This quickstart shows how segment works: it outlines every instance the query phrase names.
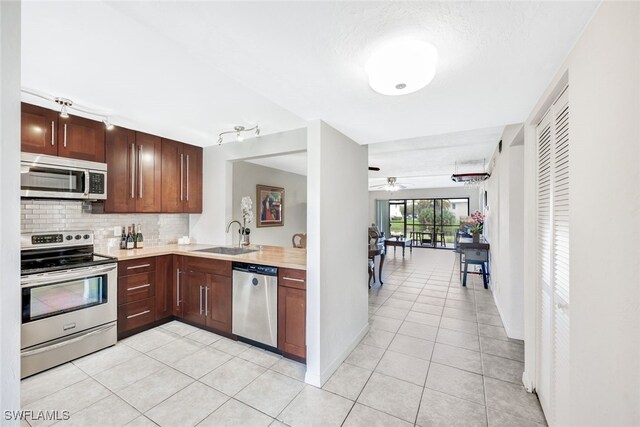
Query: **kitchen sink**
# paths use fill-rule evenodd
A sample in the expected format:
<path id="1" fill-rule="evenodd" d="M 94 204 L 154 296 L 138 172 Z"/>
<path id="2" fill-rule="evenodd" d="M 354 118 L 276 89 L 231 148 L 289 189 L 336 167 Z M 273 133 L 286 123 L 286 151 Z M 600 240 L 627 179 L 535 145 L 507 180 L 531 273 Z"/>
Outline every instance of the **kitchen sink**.
<path id="1" fill-rule="evenodd" d="M 255 252 L 258 250 L 252 249 L 233 247 L 213 247 L 209 248 L 196 250 L 193 252 L 203 252 L 220 254 L 229 255 L 240 255 Z"/>

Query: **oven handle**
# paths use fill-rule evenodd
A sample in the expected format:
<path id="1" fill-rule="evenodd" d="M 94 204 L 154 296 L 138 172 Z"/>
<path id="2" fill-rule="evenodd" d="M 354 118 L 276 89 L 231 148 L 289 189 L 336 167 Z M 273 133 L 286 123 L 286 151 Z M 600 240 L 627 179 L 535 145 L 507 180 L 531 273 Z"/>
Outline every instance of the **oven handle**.
<path id="1" fill-rule="evenodd" d="M 21 351 L 21 357 L 25 357 L 34 355 L 46 352 L 72 344 L 85 339 L 91 336 L 103 333 L 111 329 L 116 326 L 115 322 L 99 328 L 74 338 L 62 341 L 55 344 L 42 344 L 31 350 Z"/>
<path id="2" fill-rule="evenodd" d="M 106 266 L 81 268 L 71 271 L 67 270 L 61 273 L 51 272 L 53 273 L 44 273 L 31 277 L 27 276 L 21 279 L 21 288 L 27 288 L 45 282 L 59 281 L 62 280 L 82 278 L 88 275 L 91 275 L 113 271 L 117 268 L 117 264 L 110 264 Z"/>

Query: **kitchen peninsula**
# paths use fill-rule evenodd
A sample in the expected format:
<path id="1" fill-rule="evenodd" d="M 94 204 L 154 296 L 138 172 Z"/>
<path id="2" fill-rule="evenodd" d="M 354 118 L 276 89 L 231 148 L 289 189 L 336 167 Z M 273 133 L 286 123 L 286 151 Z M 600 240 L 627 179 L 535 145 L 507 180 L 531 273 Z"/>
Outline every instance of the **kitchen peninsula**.
<path id="1" fill-rule="evenodd" d="M 235 255 L 205 252 L 213 247 L 231 249 L 231 247 L 200 244 L 180 245 L 169 245 L 130 250 L 114 250 L 106 253 L 118 259 L 118 338 L 124 338 L 174 319 L 178 319 L 190 324 L 238 340 L 233 328 L 234 278 L 238 266 L 272 267 L 271 272 L 277 279 L 277 292 L 273 294 L 273 305 L 277 304 L 277 350 L 287 357 L 304 362 L 306 358 L 306 250 L 271 246 L 248 246 L 252 252 Z"/>

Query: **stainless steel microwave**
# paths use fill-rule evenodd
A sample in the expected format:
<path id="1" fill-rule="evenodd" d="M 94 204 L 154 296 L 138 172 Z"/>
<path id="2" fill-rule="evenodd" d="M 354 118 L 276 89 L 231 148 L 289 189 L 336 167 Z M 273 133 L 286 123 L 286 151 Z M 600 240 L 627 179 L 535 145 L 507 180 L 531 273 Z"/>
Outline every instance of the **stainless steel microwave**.
<path id="1" fill-rule="evenodd" d="M 107 199 L 107 165 L 102 163 L 29 153 L 21 153 L 21 197 L 30 198 L 74 199 L 87 200 L 96 200 Z"/>

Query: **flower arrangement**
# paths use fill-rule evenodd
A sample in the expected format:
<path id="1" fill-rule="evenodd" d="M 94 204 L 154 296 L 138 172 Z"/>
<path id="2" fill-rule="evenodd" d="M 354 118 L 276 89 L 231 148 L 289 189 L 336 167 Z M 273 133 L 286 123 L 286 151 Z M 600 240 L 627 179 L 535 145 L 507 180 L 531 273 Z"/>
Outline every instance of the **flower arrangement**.
<path id="1" fill-rule="evenodd" d="M 250 234 L 246 231 L 250 230 L 245 226 L 253 222 L 254 216 L 252 207 L 253 203 L 250 196 L 244 196 L 241 200 L 241 210 L 243 221 L 243 230 L 248 230 L 243 232 L 246 234 Z"/>
<path id="2" fill-rule="evenodd" d="M 469 230 L 473 233 L 476 234 L 482 233 L 483 229 L 483 226 L 485 218 L 483 214 L 480 211 L 476 210 L 471 215 L 471 222 L 474 226 L 471 226 Z"/>

